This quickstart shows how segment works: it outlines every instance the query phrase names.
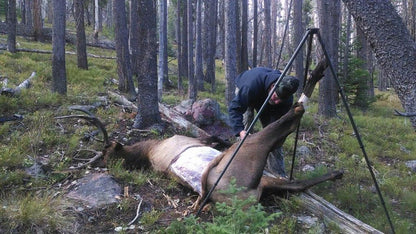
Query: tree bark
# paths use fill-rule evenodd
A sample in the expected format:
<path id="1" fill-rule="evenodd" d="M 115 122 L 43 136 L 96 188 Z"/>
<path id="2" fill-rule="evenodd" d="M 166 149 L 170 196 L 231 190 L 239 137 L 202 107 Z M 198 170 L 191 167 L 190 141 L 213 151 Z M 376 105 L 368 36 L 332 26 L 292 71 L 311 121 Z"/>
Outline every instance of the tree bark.
<path id="1" fill-rule="evenodd" d="M 65 12 L 66 6 L 65 0 L 53 0 L 53 24 L 52 45 L 53 49 L 52 64 L 52 92 L 56 92 L 62 95 L 66 95 L 67 91 L 66 71 L 65 56 L 65 26 L 66 16 Z"/>
<path id="2" fill-rule="evenodd" d="M 203 44 L 203 54 L 204 71 L 205 69 L 204 80 L 211 84 L 211 92 L 215 93 L 216 89 L 215 74 L 215 64 L 216 46 L 217 42 L 216 38 L 217 32 L 216 34 L 217 28 L 216 26 L 217 22 L 217 10 L 218 0 L 204 0 L 204 14 L 205 22 L 203 25 L 203 38 L 202 36 Z"/>
<path id="3" fill-rule="evenodd" d="M 183 94 L 183 86 L 182 82 L 183 72 L 182 66 L 183 68 L 182 61 L 182 43 L 183 45 L 182 32 L 181 22 L 182 16 L 182 1 L 177 1 L 176 18 L 176 28 L 177 46 L 177 50 L 178 70 L 178 82 L 177 86 L 179 94 Z"/>
<path id="4" fill-rule="evenodd" d="M 264 27 L 265 25 L 264 32 L 264 40 L 265 60 L 265 66 L 271 68 L 272 68 L 272 58 L 271 54 L 272 49 L 271 42 L 271 12 L 270 10 L 271 4 L 270 0 L 264 0 Z"/>
<path id="5" fill-rule="evenodd" d="M 130 55 L 128 44 L 128 34 L 126 14 L 125 3 L 124 1 L 113 0 L 113 10 L 115 26 L 115 37 L 117 57 L 117 69 L 119 80 L 119 90 L 128 94 L 129 95 L 129 99 L 134 100 L 136 95 L 134 88 L 134 84 L 132 78 Z"/>
<path id="6" fill-rule="evenodd" d="M 416 44 L 412 39 L 405 25 L 391 3 L 387 0 L 370 1 L 360 0 L 342 0 L 354 18 L 357 26 L 361 28 L 375 55 L 378 64 L 382 72 L 386 74 L 397 94 L 405 111 L 409 113 L 416 112 L 416 83 L 413 81 L 416 76 Z M 416 129 L 416 117 L 411 117 L 412 126 Z"/>
<path id="7" fill-rule="evenodd" d="M 43 41 L 42 28 L 43 28 L 41 12 L 41 0 L 34 0 L 33 3 L 33 16 L 34 34 L 35 40 L 39 41 Z"/>
<path id="8" fill-rule="evenodd" d="M 129 14 L 130 22 L 129 32 L 130 34 L 129 41 L 131 57 L 131 61 L 132 77 L 137 78 L 141 61 L 142 54 L 141 56 L 139 46 L 140 35 L 141 31 L 139 29 L 138 6 L 139 8 L 138 0 L 131 0 L 130 3 L 130 10 Z"/>
<path id="9" fill-rule="evenodd" d="M 237 74 L 236 41 L 236 12 L 235 12 L 237 1 L 233 0 L 225 1 L 225 37 L 226 35 L 225 44 L 225 68 L 226 88 L 225 95 L 227 106 L 234 97 L 234 91 L 235 87 L 234 80 Z"/>
<path id="10" fill-rule="evenodd" d="M 188 52 L 187 56 L 188 66 L 188 98 L 195 101 L 197 96 L 197 85 L 194 73 L 194 64 L 193 59 L 194 55 L 193 50 L 193 11 L 192 0 L 187 0 L 187 18 L 188 23 L 187 32 L 187 42 Z"/>
<path id="11" fill-rule="evenodd" d="M 76 37 L 77 39 L 76 43 L 77 51 L 77 67 L 83 69 L 88 70 L 87 52 L 86 45 L 86 40 L 84 22 L 84 1 L 80 0 L 74 0 L 75 10 L 75 15 L 74 15 L 76 23 Z"/>
<path id="12" fill-rule="evenodd" d="M 302 18 L 303 12 L 302 13 L 303 4 L 303 0 L 295 0 L 293 3 L 293 23 L 294 31 L 293 46 L 294 50 L 296 49 L 300 42 L 305 31 L 303 22 Z M 296 77 L 299 79 L 300 83 L 298 91 L 298 94 L 301 94 L 303 89 L 304 79 L 304 63 L 303 65 L 304 57 L 304 51 L 305 50 L 301 49 L 298 54 L 295 60 L 295 69 Z"/>
<path id="13" fill-rule="evenodd" d="M 202 14 L 202 0 L 197 0 L 196 3 L 197 4 L 196 11 L 196 27 L 195 54 L 195 82 L 197 87 L 195 87 L 199 90 L 203 91 L 204 89 L 204 80 L 202 57 L 202 18 L 201 20 Z"/>
<path id="14" fill-rule="evenodd" d="M 252 67 L 257 67 L 257 53 L 258 35 L 258 0 L 253 0 L 253 42 Z"/>
<path id="15" fill-rule="evenodd" d="M 241 12 L 242 10 L 241 21 L 241 40 L 240 59 L 240 71 L 242 72 L 248 69 L 248 0 L 242 0 L 242 7 Z"/>
<path id="16" fill-rule="evenodd" d="M 100 33 L 102 29 L 102 18 L 103 20 L 102 11 L 102 7 L 100 7 L 99 0 L 95 0 L 94 3 L 95 10 L 94 13 L 94 32 L 93 37 L 96 42 L 98 42 L 99 31 Z"/>
<path id="17" fill-rule="evenodd" d="M 339 18 L 340 12 L 340 0 L 323 0 L 318 3 L 320 34 L 324 43 L 325 43 L 325 47 L 329 55 L 331 61 L 335 69 L 337 68 L 339 40 L 339 36 L 340 22 Z M 336 105 L 338 94 L 338 89 L 336 86 L 336 82 L 329 69 L 327 69 L 325 73 L 325 77 L 320 81 L 319 90 L 319 96 L 318 113 L 326 117 L 334 117 L 336 114 Z"/>
<path id="18" fill-rule="evenodd" d="M 138 13 L 140 25 L 142 29 L 141 33 L 140 46 L 142 57 L 140 71 L 138 75 L 138 86 L 137 103 L 138 109 L 133 126 L 135 128 L 145 128 L 161 122 L 160 114 L 158 109 L 157 76 L 157 24 L 156 19 L 157 15 L 156 6 L 156 1 L 150 0 L 139 0 L 139 11 Z"/>
<path id="19" fill-rule="evenodd" d="M 158 95 L 159 101 L 162 101 L 163 87 L 169 87 L 171 86 L 168 75 L 168 54 L 167 49 L 168 45 L 167 34 L 167 0 L 159 0 L 159 51 L 158 82 Z"/>
<path id="20" fill-rule="evenodd" d="M 8 0 L 7 20 L 8 30 L 7 47 L 9 52 L 14 53 L 16 52 L 16 27 L 17 23 L 16 8 L 16 0 Z"/>

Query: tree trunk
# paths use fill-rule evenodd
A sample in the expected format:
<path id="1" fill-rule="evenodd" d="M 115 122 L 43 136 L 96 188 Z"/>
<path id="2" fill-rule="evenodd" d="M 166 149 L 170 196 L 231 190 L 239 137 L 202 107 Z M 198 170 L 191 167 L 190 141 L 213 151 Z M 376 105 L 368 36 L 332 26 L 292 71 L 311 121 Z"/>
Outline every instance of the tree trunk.
<path id="1" fill-rule="evenodd" d="M 178 70 L 178 81 L 177 86 L 179 94 L 183 94 L 183 88 L 182 79 L 183 75 L 182 62 L 182 46 L 183 42 L 182 37 L 181 17 L 182 13 L 182 1 L 177 1 L 176 20 L 176 28 L 177 46 L 177 50 Z"/>
<path id="2" fill-rule="evenodd" d="M 194 101 L 196 100 L 197 94 L 197 85 L 194 73 L 193 50 L 193 9 L 192 0 L 187 0 L 187 18 L 188 23 L 187 32 L 187 42 L 188 52 L 187 56 L 188 66 L 188 98 Z"/>
<path id="3" fill-rule="evenodd" d="M 99 0 L 95 0 L 94 3 L 95 10 L 94 13 L 94 32 L 93 37 L 96 43 L 97 42 L 98 42 L 99 31 L 100 33 L 102 29 L 102 9 L 99 4 Z"/>
<path id="4" fill-rule="evenodd" d="M 406 112 L 411 113 L 416 112 L 416 83 L 413 81 L 416 76 L 416 44 L 412 39 L 406 27 L 392 5 L 388 0 L 369 1 L 361 0 L 342 0 L 345 4 L 354 18 L 357 26 L 361 28 L 375 55 L 378 64 L 383 73 L 385 73 L 390 80 Z M 416 117 L 411 117 L 412 126 L 416 129 Z"/>
<path id="5" fill-rule="evenodd" d="M 133 128 L 145 128 L 161 122 L 161 119 L 158 106 L 157 79 L 157 24 L 156 19 L 157 15 L 156 8 L 156 2 L 151 0 L 140 0 L 139 3 L 139 13 L 138 11 L 140 26 L 143 30 L 143 33 L 141 34 L 140 47 L 143 51 L 142 64 L 138 78 L 138 88 L 137 103 L 138 109 Z"/>
<path id="6" fill-rule="evenodd" d="M 162 98 L 162 95 L 163 87 L 165 87 L 169 88 L 171 85 L 168 74 L 168 41 L 167 36 L 168 38 L 167 23 L 168 25 L 167 16 L 168 15 L 167 8 L 167 0 L 160 0 L 161 5 L 159 10 L 160 12 L 160 18 L 159 16 L 160 21 L 159 30 L 159 75 L 158 79 L 159 83 L 158 88 L 159 100 L 163 99 Z"/>
<path id="7" fill-rule="evenodd" d="M 335 69 L 337 68 L 339 40 L 339 36 L 340 22 L 339 18 L 340 12 L 340 0 L 323 0 L 318 3 L 320 34 L 324 43 L 325 43 L 325 47 L 330 57 L 330 59 Z M 336 114 L 336 105 L 338 94 L 338 87 L 336 87 L 336 82 L 329 69 L 327 69 L 325 73 L 325 77 L 320 81 L 319 90 L 319 96 L 318 113 L 326 117 L 334 117 Z"/>
<path id="8" fill-rule="evenodd" d="M 271 53 L 272 49 L 271 42 L 271 16 L 270 7 L 271 5 L 270 0 L 264 0 L 264 23 L 265 27 L 264 32 L 264 38 L 265 60 L 266 58 L 265 64 L 267 67 L 272 68 L 272 58 Z"/>
<path id="9" fill-rule="evenodd" d="M 53 49 L 52 64 L 52 92 L 56 92 L 62 95 L 66 95 L 67 91 L 66 71 L 65 58 L 65 27 L 66 13 L 65 15 L 66 5 L 65 0 L 53 0 L 53 24 L 52 45 Z"/>
<path id="10" fill-rule="evenodd" d="M 257 54 L 258 36 L 258 0 L 253 0 L 253 45 L 252 64 L 252 68 L 257 67 Z"/>
<path id="11" fill-rule="evenodd" d="M 240 59 L 240 71 L 242 72 L 248 69 L 248 44 L 247 46 L 248 40 L 248 0 L 242 0 L 242 4 L 241 27 L 241 40 Z"/>
<path id="12" fill-rule="evenodd" d="M 138 14 L 139 8 L 138 10 L 139 5 L 137 0 L 131 0 L 130 3 L 130 13 L 129 11 L 130 25 L 129 32 L 130 34 L 129 41 L 131 57 L 131 61 L 132 77 L 137 78 L 139 71 L 142 55 L 140 54 L 139 43 L 140 38 L 139 21 Z"/>
<path id="13" fill-rule="evenodd" d="M 270 51 L 272 58 L 272 65 L 276 64 L 277 60 L 277 36 L 277 15 L 279 11 L 278 8 L 278 1 L 272 1 L 271 4 L 271 46 L 272 50 Z"/>
<path id="14" fill-rule="evenodd" d="M 76 23 L 76 35 L 77 41 L 76 39 L 77 53 L 77 62 L 78 68 L 88 70 L 87 54 L 86 47 L 86 40 L 84 22 L 84 1 L 80 0 L 74 0 L 75 10 L 75 15 L 74 15 Z"/>
<path id="15" fill-rule="evenodd" d="M 344 48 L 343 57 L 343 64 L 342 73 L 343 71 L 342 79 L 346 80 L 348 76 L 348 68 L 350 53 L 350 49 L 351 29 L 351 15 L 345 8 L 344 15 L 344 17 L 346 17 L 345 23 L 346 27 Z"/>
<path id="16" fill-rule="evenodd" d="M 196 38 L 195 43 L 196 41 L 195 50 L 195 82 L 197 87 L 195 87 L 199 90 L 203 91 L 204 89 L 204 78 L 203 80 L 204 75 L 203 71 L 202 54 L 202 18 L 201 20 L 202 14 L 202 0 L 197 0 L 196 2 L 197 6 L 196 11 Z"/>
<path id="17" fill-rule="evenodd" d="M 182 46 L 181 53 L 181 67 L 183 76 L 183 80 L 184 79 L 188 78 L 188 26 L 187 5 L 186 1 L 182 0 L 184 1 L 180 1 L 182 4 L 182 23 L 181 27 L 182 27 L 181 31 L 182 35 L 181 37 L 182 41 L 181 48 Z"/>
<path id="18" fill-rule="evenodd" d="M 42 23 L 41 8 L 41 0 L 34 0 L 33 3 L 33 15 L 34 33 L 34 37 L 36 41 L 43 41 L 42 29 L 43 27 Z"/>
<path id="19" fill-rule="evenodd" d="M 33 28 L 33 14 L 32 16 L 33 1 L 29 0 L 23 0 L 26 2 L 24 3 L 25 9 L 25 24 L 28 30 L 28 31 L 32 32 Z"/>
<path id="20" fill-rule="evenodd" d="M 126 14 L 125 3 L 124 1 L 113 0 L 113 10 L 115 26 L 115 37 L 117 57 L 117 69 L 119 80 L 119 90 L 128 94 L 130 100 L 134 100 L 136 95 L 134 88 L 134 84 L 132 78 L 130 55 L 128 44 L 128 35 Z"/>
<path id="21" fill-rule="evenodd" d="M 215 93 L 216 89 L 215 74 L 215 66 L 216 44 L 216 38 L 217 32 L 216 34 L 217 26 L 216 28 L 217 18 L 217 10 L 218 0 L 205 0 L 204 5 L 204 12 L 205 22 L 203 25 L 203 38 L 202 36 L 203 44 L 203 55 L 205 72 L 204 79 L 207 82 L 211 84 L 211 92 Z"/>
<path id="22" fill-rule="evenodd" d="M 9 52 L 14 53 L 16 52 L 16 27 L 17 23 L 16 8 L 16 0 L 8 0 L 7 20 L 8 30 L 7 47 Z"/>
<path id="23" fill-rule="evenodd" d="M 226 35 L 225 44 L 225 68 L 226 88 L 225 95 L 227 106 L 234 97 L 234 91 L 235 87 L 234 80 L 237 74 L 236 55 L 236 23 L 237 25 L 236 18 L 236 12 L 235 12 L 237 1 L 233 0 L 225 1 L 225 37 Z"/>
<path id="24" fill-rule="evenodd" d="M 296 49 L 300 42 L 305 31 L 303 22 L 302 17 L 303 0 L 295 0 L 293 3 L 293 25 L 294 29 L 293 48 Z M 300 50 L 295 60 L 295 70 L 296 76 L 300 81 L 299 89 L 298 90 L 298 94 L 301 94 L 303 89 L 304 79 L 304 65 L 303 63 L 304 59 L 304 55 L 303 50 L 304 49 Z"/>
<path id="25" fill-rule="evenodd" d="M 223 60 L 225 60 L 225 42 L 226 38 L 225 33 L 225 5 L 224 1 L 219 1 L 219 14 L 218 19 L 219 17 L 218 24 L 219 40 L 218 42 L 220 50 L 219 53 L 219 57 Z"/>
<path id="26" fill-rule="evenodd" d="M 106 9 L 107 15 L 106 20 L 105 22 L 107 27 L 109 28 L 113 27 L 113 2 L 112 0 L 108 0 L 107 3 L 107 7 L 106 5 L 107 11 Z"/>

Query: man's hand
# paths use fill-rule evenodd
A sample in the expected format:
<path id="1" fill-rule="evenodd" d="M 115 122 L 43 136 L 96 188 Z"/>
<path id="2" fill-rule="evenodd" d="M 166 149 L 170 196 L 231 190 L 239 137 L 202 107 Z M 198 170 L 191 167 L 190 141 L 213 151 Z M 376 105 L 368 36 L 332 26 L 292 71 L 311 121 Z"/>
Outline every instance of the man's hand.
<path id="1" fill-rule="evenodd" d="M 242 139 L 246 136 L 247 132 L 244 130 L 242 130 L 242 132 L 241 130 L 239 134 L 240 138 L 241 139 Z"/>

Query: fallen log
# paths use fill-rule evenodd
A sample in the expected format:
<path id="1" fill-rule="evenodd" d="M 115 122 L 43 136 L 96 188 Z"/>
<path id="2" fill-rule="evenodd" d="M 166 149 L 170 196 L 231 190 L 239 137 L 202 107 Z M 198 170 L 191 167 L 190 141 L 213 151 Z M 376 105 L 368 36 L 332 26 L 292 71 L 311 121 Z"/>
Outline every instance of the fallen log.
<path id="1" fill-rule="evenodd" d="M 191 136 L 199 138 L 201 137 L 203 138 L 208 137 L 211 135 L 205 131 L 189 121 L 182 117 L 180 113 L 172 109 L 161 103 L 159 103 L 159 110 L 162 115 L 170 122 L 174 124 L 175 126 L 188 132 Z M 109 97 L 115 102 L 134 111 L 137 111 L 137 106 L 122 95 L 116 93 L 108 90 Z"/>
<path id="2" fill-rule="evenodd" d="M 28 48 L 17 48 L 16 51 L 19 52 L 39 53 L 42 54 L 52 54 L 52 51 L 48 50 L 26 49 Z M 97 58 L 102 59 L 116 59 L 116 57 L 110 56 L 101 56 L 89 53 L 87 53 L 87 57 Z M 65 51 L 65 54 L 74 55 L 76 55 L 76 52 L 70 51 Z M 0 50 L 7 50 L 7 46 L 3 45 L 0 45 Z"/>
<path id="3" fill-rule="evenodd" d="M 343 233 L 379 233 L 381 234 L 382 232 L 361 221 L 350 215 L 342 211 L 321 197 L 312 192 L 308 190 L 299 194 L 299 198 L 304 208 L 311 212 L 318 217 L 322 218 L 326 221 L 337 225 Z"/>
<path id="4" fill-rule="evenodd" d="M 26 89 L 30 87 L 31 83 L 31 80 L 36 76 L 36 72 L 32 72 L 31 76 L 25 80 L 21 83 L 15 88 L 14 89 L 12 88 L 3 87 L 0 91 L 0 95 L 6 95 L 15 96 L 19 95 L 22 89 Z"/>

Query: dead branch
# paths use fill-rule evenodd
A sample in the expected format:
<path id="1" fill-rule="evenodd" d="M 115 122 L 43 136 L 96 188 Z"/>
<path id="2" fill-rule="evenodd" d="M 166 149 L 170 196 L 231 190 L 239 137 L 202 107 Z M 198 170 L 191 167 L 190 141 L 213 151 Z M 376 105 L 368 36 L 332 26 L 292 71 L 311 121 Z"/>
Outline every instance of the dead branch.
<path id="1" fill-rule="evenodd" d="M 128 223 L 128 225 L 130 225 L 134 223 L 137 219 L 138 218 L 140 213 L 140 208 L 143 200 L 140 196 L 140 201 L 139 203 L 136 211 L 136 215 L 133 220 Z"/>
<path id="2" fill-rule="evenodd" d="M 412 117 L 416 116 L 416 111 L 415 113 L 411 113 L 401 112 L 397 110 L 393 110 L 395 111 L 395 115 L 397 116 Z"/>
<path id="3" fill-rule="evenodd" d="M 89 149 L 84 149 L 82 150 L 87 151 L 95 153 L 95 156 L 91 158 L 85 163 L 79 165 L 75 167 L 70 167 L 69 170 L 78 170 L 84 168 L 89 165 L 90 165 L 95 162 L 103 156 L 103 154 L 104 153 L 93 150 Z"/>

